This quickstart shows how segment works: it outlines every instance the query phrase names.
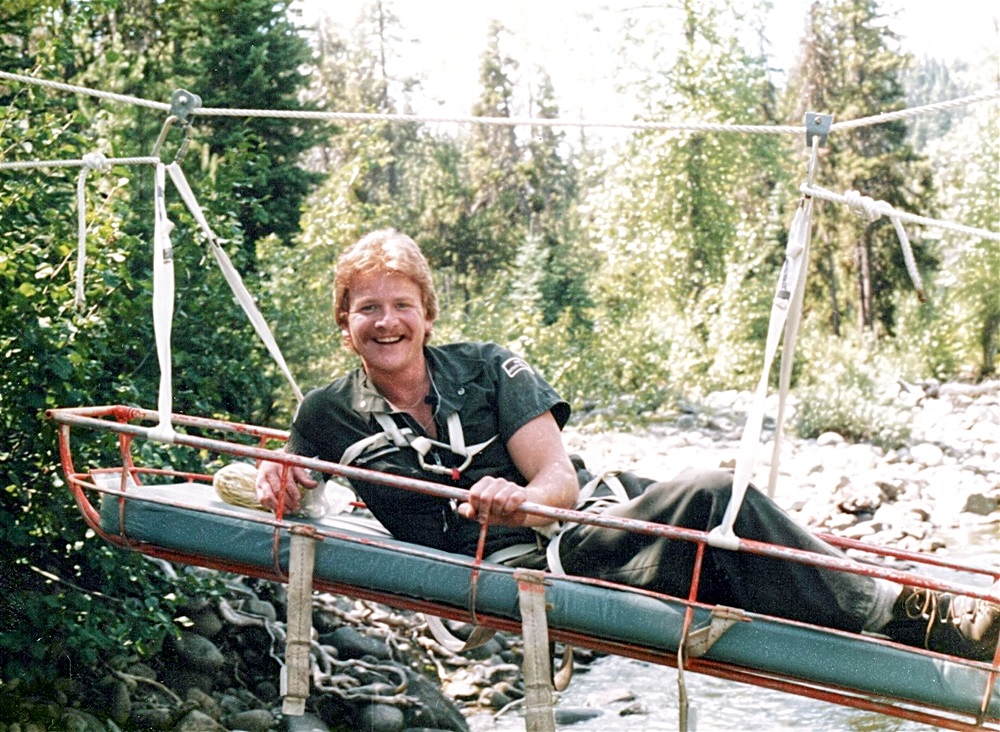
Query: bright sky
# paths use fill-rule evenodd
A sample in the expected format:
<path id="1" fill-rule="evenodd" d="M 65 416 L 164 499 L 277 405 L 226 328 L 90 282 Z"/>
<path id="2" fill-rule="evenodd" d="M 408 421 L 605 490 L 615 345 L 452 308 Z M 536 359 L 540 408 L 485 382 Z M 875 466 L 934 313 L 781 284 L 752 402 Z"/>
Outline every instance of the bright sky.
<path id="1" fill-rule="evenodd" d="M 522 73 L 530 74 L 537 65 L 543 66 L 553 79 L 563 117 L 606 118 L 624 116 L 620 101 L 615 103 L 612 79 L 619 26 L 626 13 L 661 12 L 675 3 L 652 0 L 386 0 L 388 6 L 399 18 L 403 27 L 403 61 L 410 72 L 422 72 L 426 102 L 415 110 L 425 114 L 467 114 L 478 94 L 478 70 L 490 19 L 499 19 L 512 34 L 514 43 L 503 50 L 520 63 Z M 1000 7 L 992 0 L 881 0 L 881 11 L 892 19 L 888 25 L 902 37 L 903 49 L 915 54 L 978 62 L 1000 43 Z M 787 70 L 795 58 L 810 0 L 774 0 L 769 25 L 774 67 Z M 307 22 L 328 13 L 340 26 L 351 28 L 366 0 L 298 0 Z"/>

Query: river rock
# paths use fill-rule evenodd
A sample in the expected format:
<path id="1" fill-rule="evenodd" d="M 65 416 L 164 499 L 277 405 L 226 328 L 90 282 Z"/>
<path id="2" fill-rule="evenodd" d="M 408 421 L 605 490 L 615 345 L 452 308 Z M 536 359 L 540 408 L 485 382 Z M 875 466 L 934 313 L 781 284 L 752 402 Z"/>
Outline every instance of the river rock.
<path id="1" fill-rule="evenodd" d="M 439 685 L 407 668 L 408 694 L 416 697 L 422 702 L 419 706 L 408 711 L 406 721 L 410 727 L 423 727 L 447 730 L 451 732 L 469 732 L 468 722 L 452 701 L 443 694 Z"/>
<path id="2" fill-rule="evenodd" d="M 369 732 L 401 732 L 405 726 L 404 712 L 397 707 L 384 704 L 370 704 L 361 708 L 356 715 L 357 729 Z"/>
<path id="3" fill-rule="evenodd" d="M 280 721 L 279 726 L 281 732 L 330 732 L 329 726 L 320 718 L 310 713 L 306 713 L 302 715 L 283 715 Z"/>
<path id="4" fill-rule="evenodd" d="M 171 648 L 180 664 L 184 667 L 198 671 L 210 673 L 216 673 L 222 669 L 226 662 L 224 655 L 212 641 L 202 635 L 188 631 L 182 631 L 179 637 L 171 639 Z"/>
<path id="5" fill-rule="evenodd" d="M 233 715 L 226 720 L 228 727 L 233 730 L 242 730 L 246 732 L 266 732 L 276 725 L 276 721 L 273 715 L 269 710 L 261 709 L 254 709 L 237 713 Z"/>
<path id="6" fill-rule="evenodd" d="M 102 710 L 105 716 L 119 725 L 126 725 L 131 713 L 131 700 L 128 685 L 121 679 L 111 676 L 105 676 L 100 685 L 100 689 L 103 703 Z"/>
<path id="7" fill-rule="evenodd" d="M 944 457 L 944 452 L 938 445 L 926 442 L 910 446 L 910 455 L 913 461 L 926 467 L 935 467 L 942 464 Z"/>
<path id="8" fill-rule="evenodd" d="M 198 611 L 188 614 L 188 618 L 192 623 L 190 630 L 209 639 L 213 638 L 221 631 L 224 626 L 223 622 L 216 611 L 211 606 L 206 606 Z"/>
<path id="9" fill-rule="evenodd" d="M 60 721 L 60 728 L 66 732 L 107 732 L 107 726 L 105 725 L 93 715 L 78 709 L 69 708 L 64 710 L 63 716 Z"/>
<path id="10" fill-rule="evenodd" d="M 586 708 L 559 708 L 555 710 L 554 715 L 556 724 L 560 726 L 566 726 L 578 723 L 599 717 L 603 714 L 602 710 Z"/>
<path id="11" fill-rule="evenodd" d="M 218 703 L 214 697 L 198 688 L 193 687 L 186 690 L 185 697 L 186 700 L 196 705 L 199 710 L 215 720 L 221 719 L 221 710 Z"/>
<path id="12" fill-rule="evenodd" d="M 133 705 L 129 722 L 135 727 L 145 731 L 156 732 L 169 730 L 173 726 L 177 716 L 176 710 L 172 707 L 164 705 L 148 706 L 139 706 Z"/>
<path id="13" fill-rule="evenodd" d="M 275 607 L 272 603 L 256 598 L 249 598 L 242 604 L 241 611 L 248 614 L 260 617 L 266 620 L 273 622 L 277 620 L 277 611 Z"/>
<path id="14" fill-rule="evenodd" d="M 321 636 L 320 640 L 323 644 L 333 646 L 337 651 L 338 657 L 342 660 L 363 658 L 368 655 L 381 660 L 387 660 L 391 658 L 391 654 L 385 643 L 378 639 L 367 636 L 350 626 L 344 625 L 329 633 Z"/>
<path id="15" fill-rule="evenodd" d="M 963 512 L 983 516 L 987 516 L 996 511 L 1000 505 L 1000 501 L 994 496 L 987 496 L 980 493 L 975 493 L 968 496 L 964 505 Z"/>
<path id="16" fill-rule="evenodd" d="M 205 713 L 195 709 L 187 713 L 177 724 L 175 728 L 175 732 L 221 732 L 225 729 L 218 722 Z"/>

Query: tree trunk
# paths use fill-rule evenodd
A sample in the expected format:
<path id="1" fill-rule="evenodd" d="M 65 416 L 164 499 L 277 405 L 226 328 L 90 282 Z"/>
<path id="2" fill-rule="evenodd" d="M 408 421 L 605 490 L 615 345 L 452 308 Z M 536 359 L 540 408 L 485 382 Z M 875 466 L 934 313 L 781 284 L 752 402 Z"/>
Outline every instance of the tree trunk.
<path id="1" fill-rule="evenodd" d="M 980 375 L 981 380 L 993 376 L 996 372 L 996 360 L 1000 343 L 1000 312 L 992 312 L 987 317 L 983 325 L 981 333 L 981 342 L 983 353 L 983 363 Z"/>
<path id="2" fill-rule="evenodd" d="M 827 272 L 831 305 L 831 316 L 830 321 L 834 337 L 840 337 L 841 333 L 840 328 L 840 314 L 838 298 L 837 279 L 835 265 L 834 248 L 828 245 L 826 248 L 827 262 Z"/>
<path id="3" fill-rule="evenodd" d="M 858 241 L 856 247 L 856 257 L 858 288 L 858 316 L 859 334 L 872 327 L 871 277 L 869 251 L 869 236 L 867 232 L 865 236 Z"/>

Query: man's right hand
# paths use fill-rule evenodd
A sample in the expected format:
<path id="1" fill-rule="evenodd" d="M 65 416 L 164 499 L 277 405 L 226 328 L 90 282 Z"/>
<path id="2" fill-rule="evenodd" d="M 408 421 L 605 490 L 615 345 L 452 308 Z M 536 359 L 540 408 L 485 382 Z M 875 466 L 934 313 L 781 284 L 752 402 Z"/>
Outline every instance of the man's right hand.
<path id="1" fill-rule="evenodd" d="M 283 494 L 283 512 L 299 511 L 302 496 L 300 488 L 311 489 L 317 487 L 318 482 L 310 476 L 308 471 L 304 468 L 271 461 L 262 461 L 258 469 L 255 487 L 258 499 L 263 506 L 272 511 L 276 511 Z"/>

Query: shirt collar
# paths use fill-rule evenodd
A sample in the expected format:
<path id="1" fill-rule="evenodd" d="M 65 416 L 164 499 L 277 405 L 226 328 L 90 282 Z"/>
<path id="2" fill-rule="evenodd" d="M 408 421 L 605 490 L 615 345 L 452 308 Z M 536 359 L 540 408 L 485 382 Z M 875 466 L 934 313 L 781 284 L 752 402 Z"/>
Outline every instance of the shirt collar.
<path id="1" fill-rule="evenodd" d="M 482 372 L 484 365 L 482 358 L 478 353 L 437 347 L 425 346 L 424 353 L 430 368 L 433 392 L 440 398 L 435 415 L 444 419 L 461 409 L 468 397 L 468 387 Z M 392 406 L 376 389 L 361 366 L 355 370 L 352 388 L 352 409 L 361 414 L 389 413 L 393 411 Z"/>

